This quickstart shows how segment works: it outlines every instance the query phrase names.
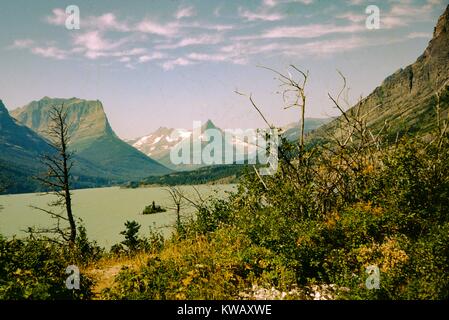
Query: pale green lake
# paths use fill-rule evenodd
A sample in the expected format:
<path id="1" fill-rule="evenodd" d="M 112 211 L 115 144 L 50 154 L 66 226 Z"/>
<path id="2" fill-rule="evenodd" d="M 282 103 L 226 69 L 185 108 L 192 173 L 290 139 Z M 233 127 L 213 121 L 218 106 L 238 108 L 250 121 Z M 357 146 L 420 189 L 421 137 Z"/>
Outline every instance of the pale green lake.
<path id="1" fill-rule="evenodd" d="M 118 187 L 105 188 L 73 190 L 73 211 L 75 215 L 83 220 L 89 238 L 97 241 L 99 245 L 107 248 L 123 240 L 123 236 L 119 234 L 124 228 L 124 223 L 128 220 L 134 220 L 141 224 L 140 233 L 143 237 L 149 233 L 150 226 L 155 227 L 167 237 L 173 230 L 173 226 L 176 220 L 176 214 L 174 209 L 170 209 L 173 205 L 171 198 L 165 187 L 155 187 L 132 189 L 122 189 Z M 15 236 L 20 237 L 26 236 L 25 230 L 30 226 L 43 227 L 51 227 L 55 222 L 48 215 L 29 206 L 48 208 L 47 203 L 53 200 L 55 196 L 32 193 L 34 194 L 0 195 L 0 205 L 4 207 L 0 212 L 0 234 L 7 237 Z M 203 199 L 209 197 L 227 197 L 227 191 L 233 191 L 236 185 L 201 185 L 196 187 Z M 151 204 L 153 200 L 159 205 L 168 209 L 167 212 L 148 215 L 141 214 L 145 206 Z M 192 186 L 179 186 L 192 200 L 198 198 Z M 194 212 L 193 206 L 185 205 L 180 212 L 186 217 Z"/>

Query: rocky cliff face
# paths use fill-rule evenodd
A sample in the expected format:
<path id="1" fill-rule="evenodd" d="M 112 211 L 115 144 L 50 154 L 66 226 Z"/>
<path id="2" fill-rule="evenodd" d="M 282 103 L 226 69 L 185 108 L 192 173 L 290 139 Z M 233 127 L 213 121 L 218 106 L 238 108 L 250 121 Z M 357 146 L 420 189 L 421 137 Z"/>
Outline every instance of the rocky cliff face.
<path id="1" fill-rule="evenodd" d="M 382 84 L 361 102 L 363 114 L 369 113 L 367 119 L 369 127 L 375 131 L 387 124 L 391 135 L 410 133 L 419 131 L 428 132 L 435 124 L 434 117 L 435 94 L 438 90 L 443 93 L 447 91 L 447 83 L 449 79 L 449 5 L 439 19 L 434 31 L 432 39 L 422 55 L 412 64 L 403 69 L 399 70 L 384 80 Z M 312 139 L 335 127 L 336 122 L 334 121 L 318 130 Z M 448 107 L 445 103 L 443 113 L 447 111 Z"/>
<path id="2" fill-rule="evenodd" d="M 64 104 L 67 108 L 68 112 L 68 121 L 71 125 L 71 135 L 74 146 L 78 149 L 83 149 L 88 142 L 106 135 L 115 135 L 110 126 L 102 105 L 100 101 L 89 101 L 75 98 L 67 99 L 53 99 L 45 97 L 38 101 L 34 101 L 21 108 L 12 111 L 11 115 L 21 123 L 32 129 L 34 131 L 45 137 L 49 119 L 49 112 L 52 106 Z"/>

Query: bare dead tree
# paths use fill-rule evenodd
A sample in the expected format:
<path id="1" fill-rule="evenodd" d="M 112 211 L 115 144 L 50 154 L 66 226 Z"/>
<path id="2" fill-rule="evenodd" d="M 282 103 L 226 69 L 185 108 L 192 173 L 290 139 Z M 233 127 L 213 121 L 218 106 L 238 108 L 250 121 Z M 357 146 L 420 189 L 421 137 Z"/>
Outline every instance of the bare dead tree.
<path id="1" fill-rule="evenodd" d="M 195 192 L 196 196 L 190 196 L 179 187 L 172 186 L 166 189 L 170 195 L 172 199 L 173 204 L 172 209 L 176 210 L 177 216 L 177 221 L 176 225 L 179 231 L 182 227 L 181 212 L 182 208 L 187 207 L 192 207 L 199 211 L 207 207 L 207 204 L 211 197 L 204 198 L 199 191 L 195 186 L 190 186 Z"/>
<path id="2" fill-rule="evenodd" d="M 197 188 L 193 185 L 190 187 L 195 191 L 196 197 L 196 199 L 191 199 L 194 197 L 187 197 L 184 192 L 184 195 L 183 193 L 184 200 L 185 200 L 192 206 L 198 210 L 204 207 L 208 202 L 211 198 L 211 196 L 204 198 L 203 197 Z"/>
<path id="3" fill-rule="evenodd" d="M 70 183 L 73 164 L 72 160 L 74 153 L 69 151 L 70 137 L 70 129 L 71 125 L 68 121 L 68 110 L 63 104 L 58 106 L 52 106 L 49 112 L 49 125 L 46 131 L 48 142 L 54 151 L 53 153 L 43 155 L 41 160 L 47 171 L 43 175 L 35 177 L 49 191 L 47 192 L 56 196 L 56 200 L 48 204 L 51 207 L 57 207 L 61 209 L 59 213 L 43 208 L 34 208 L 49 215 L 56 220 L 55 226 L 53 228 L 33 230 L 34 233 L 47 234 L 58 234 L 64 241 L 68 242 L 70 246 L 74 245 L 76 237 L 76 225 L 72 210 L 71 188 Z M 61 227 L 61 220 L 68 224 L 68 228 Z"/>
<path id="4" fill-rule="evenodd" d="M 293 188 L 299 191 L 310 187 L 311 180 L 316 169 L 312 164 L 315 154 L 316 149 L 306 150 L 305 145 L 305 120 L 306 104 L 307 100 L 305 88 L 308 80 L 309 72 L 305 72 L 291 64 L 285 74 L 268 67 L 259 66 L 272 72 L 276 75 L 275 79 L 279 81 L 279 90 L 277 93 L 282 95 L 283 105 L 283 109 L 300 108 L 299 125 L 299 136 L 296 144 L 286 143 L 286 149 L 279 144 L 276 149 L 281 162 L 279 175 L 282 177 L 290 177 L 289 182 Z M 272 185 L 276 186 L 276 182 L 269 177 L 262 178 L 255 170 L 256 175 L 260 181 L 263 188 L 267 194 L 271 193 Z M 271 130 L 275 129 L 275 125 L 271 125 L 251 95 L 249 95 L 249 100 L 252 106 L 258 113 Z M 305 201 L 298 204 L 298 208 L 299 215 L 304 216 L 309 215 L 311 211 L 307 207 Z M 241 95 L 246 95 L 239 92 L 235 92 Z M 281 137 L 280 141 L 286 141 Z M 262 195 L 262 201 L 264 196 Z"/>
<path id="5" fill-rule="evenodd" d="M 297 147 L 301 156 L 296 162 L 296 167 L 293 163 L 290 158 L 279 145 L 275 146 L 276 150 L 280 153 L 280 157 L 284 160 L 288 167 L 293 170 L 298 182 L 301 179 L 299 171 L 299 166 L 304 162 L 309 161 L 312 155 L 304 152 L 305 140 L 305 122 L 306 98 L 305 87 L 307 83 L 309 73 L 308 71 L 304 72 L 295 66 L 290 64 L 286 74 L 280 72 L 271 68 L 263 66 L 258 66 L 260 67 L 269 70 L 277 75 L 276 79 L 280 82 L 279 86 L 281 90 L 276 93 L 282 94 L 283 104 L 283 109 L 300 108 L 300 115 L 299 124 L 300 132 Z M 250 103 L 270 129 L 270 135 L 278 131 L 274 125 L 269 122 L 253 98 L 251 94 L 247 95 L 237 91 L 235 91 L 238 95 L 248 96 Z M 253 168 L 265 190 L 270 189 L 263 179 L 257 172 L 254 166 Z M 295 74 L 299 75 L 299 79 L 295 78 Z"/>
<path id="6" fill-rule="evenodd" d="M 368 119 L 371 113 L 375 111 L 381 104 L 369 108 L 365 108 L 364 101 L 361 97 L 352 109 L 348 97 L 348 90 L 346 79 L 342 73 L 337 70 L 342 79 L 343 85 L 339 93 L 335 96 L 328 94 L 329 98 L 342 115 L 330 124 L 326 133 L 328 142 L 320 146 L 324 151 L 320 159 L 323 169 L 317 177 L 320 186 L 319 190 L 320 198 L 335 198 L 336 193 L 345 202 L 358 197 L 357 190 L 362 190 L 356 186 L 361 185 L 365 181 L 367 174 L 372 171 L 375 167 L 381 166 L 381 161 L 379 158 L 379 152 L 384 146 L 383 136 L 389 125 L 386 121 L 381 128 L 374 132 L 372 128 L 368 126 Z M 334 201 L 332 207 L 338 206 Z M 322 209 L 326 212 L 330 207 Z"/>
<path id="7" fill-rule="evenodd" d="M 183 191 L 178 187 L 176 187 L 172 186 L 165 190 L 170 194 L 173 204 L 173 209 L 177 210 L 176 211 L 177 216 L 176 225 L 178 230 L 180 230 L 182 224 L 181 223 L 181 208 L 184 206 L 185 202 L 184 203 L 185 196 Z"/>
<path id="8" fill-rule="evenodd" d="M 304 72 L 295 66 L 294 65 L 290 65 L 291 70 L 296 73 L 300 75 L 302 79 L 296 80 L 294 76 L 289 70 L 287 75 L 281 73 L 273 69 L 261 66 L 264 68 L 273 72 L 279 77 L 277 78 L 280 83 L 280 87 L 282 90 L 278 93 L 282 94 L 284 105 L 284 109 L 296 108 L 300 108 L 300 137 L 299 142 L 300 150 L 302 151 L 304 147 L 305 131 L 305 122 L 306 100 L 305 87 L 307 83 L 309 73 L 308 71 Z"/>

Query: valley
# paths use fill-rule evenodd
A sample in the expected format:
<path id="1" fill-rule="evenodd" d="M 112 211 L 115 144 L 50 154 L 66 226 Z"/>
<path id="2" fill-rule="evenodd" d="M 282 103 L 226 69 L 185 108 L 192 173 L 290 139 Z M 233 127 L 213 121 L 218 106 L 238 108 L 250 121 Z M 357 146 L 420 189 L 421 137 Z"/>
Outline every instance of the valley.
<path id="1" fill-rule="evenodd" d="M 0 148 L 4 149 L 0 156 L 0 174 L 3 178 L 4 190 L 0 193 L 21 193 L 45 190 L 32 178 L 44 170 L 39 160 L 42 155 L 51 154 L 52 150 L 47 141 L 48 113 L 50 108 L 55 105 L 63 105 L 67 108 L 70 127 L 71 151 L 75 152 L 75 164 L 73 174 L 73 188 L 86 188 L 123 185 L 147 179 L 153 180 L 173 172 L 197 170 L 208 166 L 201 157 L 203 150 L 214 138 L 209 137 L 210 132 L 218 132 L 222 138 L 221 144 L 222 150 L 219 157 L 225 164 L 225 153 L 232 149 L 234 162 L 241 158 L 239 165 L 243 162 L 255 162 L 258 135 L 256 129 L 235 130 L 241 134 L 219 128 L 210 120 L 201 125 L 196 135 L 192 135 L 192 130 L 167 128 L 160 128 L 151 134 L 131 140 L 123 141 L 116 135 L 109 123 L 100 101 L 89 101 L 77 98 L 65 99 L 45 97 L 38 101 L 34 101 L 9 113 L 5 106 L 0 101 L 0 125 L 3 132 Z M 173 148 L 192 150 L 191 158 L 199 157 L 201 163 L 174 164 L 169 154 Z M 299 138 L 299 124 L 293 123 L 279 129 L 290 142 Z M 305 119 L 305 133 L 314 131 L 323 124 L 328 123 L 332 119 Z M 185 179 L 193 175 L 185 173 L 182 184 L 197 183 L 198 179 Z M 236 169 L 229 173 L 230 180 L 235 171 L 240 171 Z M 210 171 L 214 172 L 216 166 L 211 165 Z M 225 178 L 222 169 L 220 173 L 220 178 Z M 194 151 L 197 144 L 199 151 Z"/>

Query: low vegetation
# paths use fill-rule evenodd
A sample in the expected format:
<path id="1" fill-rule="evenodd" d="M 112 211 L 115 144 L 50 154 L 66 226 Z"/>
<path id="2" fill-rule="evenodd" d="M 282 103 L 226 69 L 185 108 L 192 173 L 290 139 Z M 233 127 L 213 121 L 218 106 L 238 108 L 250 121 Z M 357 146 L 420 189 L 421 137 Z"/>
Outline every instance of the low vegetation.
<path id="1" fill-rule="evenodd" d="M 75 244 L 75 250 L 64 245 L 39 238 L 15 239 L 6 239 L 0 236 L 0 300 L 32 299 L 37 300 L 72 299 L 80 299 L 84 300 L 92 298 L 93 279 L 81 271 L 80 276 L 79 290 L 69 290 L 66 285 L 66 281 L 69 275 L 66 271 L 68 266 L 75 265 L 82 270 L 89 264 L 94 264 L 104 253 L 102 249 L 87 240 L 85 229 L 80 226 Z"/>
<path id="2" fill-rule="evenodd" d="M 447 203 L 449 192 L 449 136 L 447 130 L 448 122 L 441 119 L 441 109 L 447 109 L 447 99 L 436 99 L 433 107 L 438 120 L 431 135 L 389 140 L 387 131 L 370 132 L 359 105 L 345 113 L 338 99 L 331 98 L 343 114 L 336 126 L 340 129 L 329 133 L 326 144 L 308 145 L 305 141 L 295 145 L 285 140 L 279 148 L 280 161 L 277 173 L 272 176 L 260 176 L 249 170 L 243 175 L 236 192 L 228 200 L 217 200 L 199 205 L 196 219 L 183 223 L 173 238 L 148 256 L 146 265 L 135 268 L 125 268 L 118 275 L 113 287 L 103 292 L 103 298 L 128 299 L 238 299 L 251 287 L 273 288 L 285 293 L 284 297 L 289 299 L 291 292 L 296 292 L 296 297 L 310 297 L 310 288 L 331 288 L 333 299 L 449 299 L 449 207 Z M 378 269 L 380 277 L 378 289 L 367 286 L 368 267 Z M 300 91 L 304 88 L 297 82 L 291 82 Z M 447 87 L 442 94 L 447 97 Z"/>
<path id="3" fill-rule="evenodd" d="M 120 272 L 113 287 L 103 293 L 103 298 L 126 299 L 236 299 L 247 289 L 255 285 L 289 292 L 296 288 L 302 288 L 303 297 L 309 297 L 307 289 L 316 284 L 335 284 L 334 298 L 346 299 L 449 299 L 449 219 L 447 201 L 449 190 L 449 144 L 446 140 L 439 146 L 418 141 L 410 142 L 403 141 L 379 155 L 378 164 L 366 163 L 360 170 L 360 176 L 349 175 L 349 168 L 343 172 L 348 180 L 344 182 L 354 196 L 336 192 L 325 197 L 321 195 L 319 181 L 314 178 L 303 192 L 298 192 L 290 179 L 286 179 L 287 164 L 282 162 L 280 171 L 274 177 L 264 178 L 263 184 L 255 174 L 247 174 L 234 195 L 229 199 L 205 204 L 199 211 L 195 220 L 185 224 L 180 232 L 148 255 L 147 264 L 137 269 L 127 268 Z M 365 284 L 367 266 L 377 266 L 380 271 L 380 288 L 368 290 Z"/>
<path id="4" fill-rule="evenodd" d="M 166 212 L 167 210 L 158 205 L 157 206 L 153 200 L 152 205 L 146 206 L 142 213 L 143 215 L 152 214 L 163 212 Z"/>

